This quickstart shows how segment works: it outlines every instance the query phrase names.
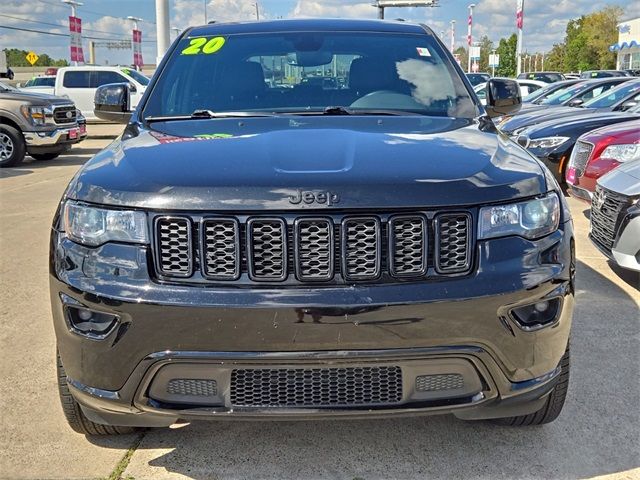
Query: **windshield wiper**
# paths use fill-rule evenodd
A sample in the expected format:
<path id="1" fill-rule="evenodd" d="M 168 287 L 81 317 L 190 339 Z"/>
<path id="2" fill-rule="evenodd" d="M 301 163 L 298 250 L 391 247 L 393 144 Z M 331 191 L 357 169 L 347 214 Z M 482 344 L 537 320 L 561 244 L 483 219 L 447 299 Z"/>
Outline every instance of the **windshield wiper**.
<path id="1" fill-rule="evenodd" d="M 172 121 L 206 119 L 229 118 L 269 117 L 274 116 L 272 113 L 258 112 L 247 111 L 227 112 L 216 112 L 206 109 L 197 109 L 190 115 L 162 116 L 153 116 L 145 117 L 144 121 L 151 122 Z"/>
<path id="2" fill-rule="evenodd" d="M 321 110 L 297 110 L 282 112 L 277 112 L 284 115 L 303 115 L 307 116 L 320 115 L 336 116 L 349 115 L 371 115 L 376 116 L 387 115 L 396 116 L 419 115 L 423 115 L 423 114 L 411 111 L 388 109 L 354 109 L 343 106 L 329 106 Z"/>

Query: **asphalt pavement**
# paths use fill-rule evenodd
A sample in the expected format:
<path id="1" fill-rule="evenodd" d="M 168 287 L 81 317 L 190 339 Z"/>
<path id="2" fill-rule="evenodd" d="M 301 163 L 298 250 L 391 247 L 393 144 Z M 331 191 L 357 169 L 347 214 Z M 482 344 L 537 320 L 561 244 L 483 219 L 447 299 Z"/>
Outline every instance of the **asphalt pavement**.
<path id="1" fill-rule="evenodd" d="M 390 420 L 295 422 L 207 422 L 179 425 L 169 429 L 149 430 L 140 435 L 94 439 L 74 433 L 66 426 L 57 396 L 55 377 L 55 340 L 50 315 L 48 284 L 48 237 L 51 219 L 66 184 L 84 162 L 110 141 L 106 137 L 121 127 L 105 125 L 101 137 L 86 140 L 67 155 L 52 161 L 28 162 L 19 167 L 0 170 L 0 352 L 0 478 L 57 479 L 98 478 L 173 479 L 402 479 L 451 478 L 491 479 L 512 478 L 593 478 L 640 479 L 640 276 L 614 268 L 587 240 L 587 206 L 570 198 L 577 233 L 577 298 L 572 341 L 572 366 L 569 396 L 560 418 L 550 425 L 520 429 L 496 426 L 486 422 L 463 422 L 449 415 Z"/>

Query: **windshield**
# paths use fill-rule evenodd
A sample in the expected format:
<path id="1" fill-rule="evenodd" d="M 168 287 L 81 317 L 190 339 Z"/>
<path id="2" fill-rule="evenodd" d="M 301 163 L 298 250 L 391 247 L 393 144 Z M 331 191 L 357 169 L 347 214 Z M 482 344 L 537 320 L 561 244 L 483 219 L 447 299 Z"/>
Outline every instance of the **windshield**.
<path id="1" fill-rule="evenodd" d="M 587 108 L 604 108 L 609 107 L 628 96 L 634 92 L 640 89 L 640 81 L 636 82 L 631 82 L 625 83 L 602 94 L 584 103 L 583 106 Z"/>
<path id="2" fill-rule="evenodd" d="M 354 113 L 370 110 L 391 110 L 429 115 L 471 118 L 478 114 L 475 105 L 454 67 L 437 42 L 429 35 L 362 32 L 283 32 L 279 33 L 239 34 L 182 39 L 173 52 L 153 89 L 143 110 L 144 117 L 187 116 L 197 111 L 226 112 L 313 113 L 335 106 L 347 107 Z"/>
<path id="3" fill-rule="evenodd" d="M 535 100 L 541 100 L 549 96 L 554 93 L 558 93 L 564 90 L 569 86 L 562 87 L 552 84 L 548 86 L 537 90 L 536 90 L 523 98 L 523 102 L 532 102 Z"/>
<path id="4" fill-rule="evenodd" d="M 490 78 L 491 77 L 487 74 L 477 73 L 470 73 L 466 74 L 468 79 L 472 86 L 474 86 L 478 85 L 482 83 L 486 83 Z"/>
<path id="5" fill-rule="evenodd" d="M 53 87 L 55 84 L 55 77 L 37 77 L 30 80 L 29 80 L 25 86 L 32 87 L 39 86 L 37 87 L 44 86 L 48 86 Z"/>
<path id="6" fill-rule="evenodd" d="M 140 84 L 144 86 L 148 86 L 150 79 L 144 75 L 133 69 L 126 68 L 122 68 L 121 71 L 126 75 L 130 76 Z"/>
<path id="7" fill-rule="evenodd" d="M 563 103 L 579 93 L 584 91 L 591 86 L 590 84 L 585 82 L 586 83 L 580 83 L 558 92 L 549 97 L 542 102 L 542 104 L 549 105 L 559 105 Z"/>

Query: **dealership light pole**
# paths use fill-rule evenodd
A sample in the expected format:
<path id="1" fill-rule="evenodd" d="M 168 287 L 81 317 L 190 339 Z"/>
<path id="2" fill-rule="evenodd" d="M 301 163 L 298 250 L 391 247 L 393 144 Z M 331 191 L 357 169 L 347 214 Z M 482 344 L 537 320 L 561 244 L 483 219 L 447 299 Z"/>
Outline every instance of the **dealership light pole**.
<path id="1" fill-rule="evenodd" d="M 456 21 L 451 19 L 450 24 L 450 49 L 452 53 L 454 52 L 455 40 L 455 25 Z"/>
<path id="2" fill-rule="evenodd" d="M 475 4 L 470 4 L 468 7 L 469 11 L 468 24 L 468 32 L 467 36 L 468 52 L 468 68 L 467 72 L 471 74 L 471 68 L 472 63 L 471 54 L 471 49 L 473 44 L 472 39 L 472 35 L 473 13 L 473 9 L 475 6 Z"/>
<path id="3" fill-rule="evenodd" d="M 156 60 L 156 66 L 160 63 L 169 46 L 169 9 L 168 0 L 155 0 L 156 18 L 157 53 Z"/>
<path id="4" fill-rule="evenodd" d="M 76 7 L 78 6 L 82 6 L 83 4 L 82 2 L 78 2 L 73 0 L 62 0 L 62 2 L 71 6 L 71 15 L 72 17 L 76 17 Z M 79 62 L 75 61 L 73 62 L 74 66 L 78 66 L 78 63 Z"/>
<path id="5" fill-rule="evenodd" d="M 522 59 L 523 37 L 523 30 L 524 8 L 524 0 L 517 0 L 516 19 L 516 25 L 518 30 L 517 43 L 516 53 L 517 59 L 517 76 L 522 72 Z"/>

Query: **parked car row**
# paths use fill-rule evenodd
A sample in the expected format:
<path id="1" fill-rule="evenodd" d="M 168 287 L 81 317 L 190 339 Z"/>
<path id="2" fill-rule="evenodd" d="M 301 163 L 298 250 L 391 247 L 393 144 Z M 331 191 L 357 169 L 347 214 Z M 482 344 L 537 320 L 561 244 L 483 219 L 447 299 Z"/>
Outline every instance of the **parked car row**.
<path id="1" fill-rule="evenodd" d="M 70 99 L 41 94 L 26 93 L 0 82 L 0 167 L 8 167 L 20 164 L 27 154 L 37 160 L 50 160 L 69 150 L 71 146 L 83 140 L 87 135 L 85 118 Z"/>
<path id="2" fill-rule="evenodd" d="M 623 268 L 640 271 L 640 79 L 611 75 L 590 79 L 575 79 L 555 82 L 524 99 L 523 108 L 514 115 L 495 119 L 498 128 L 545 164 L 569 194 L 589 203 L 591 226 L 589 236 L 596 247 L 609 258 Z"/>
<path id="3" fill-rule="evenodd" d="M 140 100 L 149 82 L 148 78 L 139 72 L 131 68 L 115 66 L 97 66 L 87 65 L 83 66 L 59 68 L 54 75 L 48 75 L 31 79 L 20 90 L 32 93 L 41 93 L 70 98 L 82 113 L 84 117 L 92 121 L 97 119 L 94 114 L 94 98 L 97 87 L 107 84 L 127 82 L 130 86 L 131 104 L 134 108 Z"/>

